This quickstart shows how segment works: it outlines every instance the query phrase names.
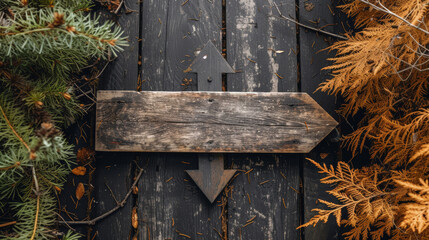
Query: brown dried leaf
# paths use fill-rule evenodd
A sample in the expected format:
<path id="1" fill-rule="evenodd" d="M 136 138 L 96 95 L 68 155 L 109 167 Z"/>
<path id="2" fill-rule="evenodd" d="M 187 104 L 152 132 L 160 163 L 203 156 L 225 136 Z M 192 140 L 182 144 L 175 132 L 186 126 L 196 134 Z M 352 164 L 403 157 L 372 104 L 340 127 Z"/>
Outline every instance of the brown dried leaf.
<path id="1" fill-rule="evenodd" d="M 77 199 L 80 200 L 83 196 L 85 192 L 85 188 L 83 184 L 84 183 L 79 183 L 76 189 L 76 193 L 75 194 Z"/>
<path id="2" fill-rule="evenodd" d="M 132 191 L 134 195 L 137 195 L 138 193 L 138 187 L 136 186 L 135 185 Z"/>
<path id="3" fill-rule="evenodd" d="M 82 148 L 78 150 L 76 158 L 77 158 L 77 162 L 84 164 L 88 163 L 89 162 L 93 159 L 94 153 L 95 152 L 87 148 Z"/>
<path id="4" fill-rule="evenodd" d="M 320 153 L 321 160 L 322 159 L 324 159 L 330 154 L 326 153 Z"/>
<path id="5" fill-rule="evenodd" d="M 138 227 L 138 218 L 137 209 L 135 206 L 132 211 L 132 225 L 134 229 L 137 229 Z"/>
<path id="6" fill-rule="evenodd" d="M 306 2 L 305 4 L 304 2 L 304 6 L 305 10 L 309 12 L 313 10 L 315 6 L 313 3 Z"/>
<path id="7" fill-rule="evenodd" d="M 86 170 L 87 170 L 86 168 L 82 166 L 77 166 L 79 167 L 74 168 L 72 171 L 73 174 L 78 176 L 82 176 L 86 174 Z"/>

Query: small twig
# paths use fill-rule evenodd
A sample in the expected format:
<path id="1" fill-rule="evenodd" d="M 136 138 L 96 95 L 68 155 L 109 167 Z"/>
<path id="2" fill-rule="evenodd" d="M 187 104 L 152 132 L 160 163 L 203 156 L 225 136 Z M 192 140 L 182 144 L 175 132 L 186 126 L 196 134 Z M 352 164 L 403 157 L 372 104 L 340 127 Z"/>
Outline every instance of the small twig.
<path id="1" fill-rule="evenodd" d="M 223 239 L 221 234 L 217 229 L 213 227 L 213 229 L 216 233 L 217 231 L 218 236 L 219 234 L 220 239 Z"/>
<path id="2" fill-rule="evenodd" d="M 55 212 L 55 213 L 58 217 L 62 219 L 62 220 L 69 229 L 75 232 L 77 231 L 68 224 L 67 225 L 67 221 L 59 214 Z"/>
<path id="3" fill-rule="evenodd" d="M 1 224 L 0 223 L 0 228 L 9 226 L 13 225 L 17 223 L 16 221 L 11 221 L 13 222 L 9 222 Z"/>
<path id="4" fill-rule="evenodd" d="M 118 14 L 125 0 L 122 0 L 118 6 L 114 13 L 117 14 Z"/>
<path id="5" fill-rule="evenodd" d="M 118 200 L 116 198 L 113 192 L 107 183 L 105 183 L 106 186 L 110 192 L 112 197 L 117 205 L 120 204 Z"/>
<path id="6" fill-rule="evenodd" d="M 38 224 L 38 220 L 40 207 L 40 190 L 38 181 L 34 165 L 32 167 L 32 174 L 34 182 L 35 189 L 34 190 L 37 197 L 36 211 L 35 216 L 34 224 L 32 236 L 31 236 L 30 240 L 34 240 L 35 236 L 36 236 L 36 232 Z"/>
<path id="7" fill-rule="evenodd" d="M 37 195 L 37 199 L 36 212 L 34 223 L 33 232 L 31 237 L 30 240 L 34 240 L 36 235 L 37 226 L 38 224 L 38 220 L 40 205 L 40 195 Z"/>
<path id="8" fill-rule="evenodd" d="M 140 170 L 135 180 L 127 193 L 122 201 L 118 203 L 115 207 L 101 215 L 91 220 L 85 221 L 59 221 L 60 224 L 79 225 L 95 225 L 96 222 L 101 220 L 105 218 L 124 206 L 132 192 L 134 188 L 138 182 L 144 171 L 145 170 L 141 169 Z"/>
<path id="9" fill-rule="evenodd" d="M 348 40 L 348 38 L 340 35 L 329 32 L 324 30 L 306 25 L 301 23 L 294 19 L 283 15 L 276 3 L 271 1 L 272 0 L 268 0 L 271 6 L 275 7 L 275 8 L 279 15 L 279 18 L 282 19 L 293 22 L 294 23 L 301 27 L 311 30 L 328 35 L 334 37 L 344 40 Z"/>

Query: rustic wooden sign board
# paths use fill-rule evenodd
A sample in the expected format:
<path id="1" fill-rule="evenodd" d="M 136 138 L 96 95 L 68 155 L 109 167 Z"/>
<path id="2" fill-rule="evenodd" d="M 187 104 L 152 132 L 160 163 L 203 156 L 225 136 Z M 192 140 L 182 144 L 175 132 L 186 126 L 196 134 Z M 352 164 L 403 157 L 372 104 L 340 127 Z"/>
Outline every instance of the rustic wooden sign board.
<path id="1" fill-rule="evenodd" d="M 308 153 L 330 132 L 335 128 L 338 123 L 306 93 L 262 93 L 222 92 L 222 73 L 235 73 L 210 40 L 205 46 L 186 71 L 198 73 L 198 88 L 208 92 L 146 92 L 124 91 L 98 91 L 96 138 L 96 151 L 153 152 L 183 152 L 216 153 L 238 152 L 245 153 Z M 187 170 L 187 172 L 212 204 L 237 170 L 224 170 L 224 157 L 220 154 L 213 155 L 199 155 L 199 170 Z"/>
<path id="2" fill-rule="evenodd" d="M 296 93 L 274 92 L 267 93 L 245 92 L 147 92 L 125 91 L 98 91 L 97 100 L 96 151 L 158 152 L 178 152 L 223 153 L 239 152 L 254 153 L 306 153 L 310 151 L 327 135 L 335 128 L 337 122 L 327 113 L 306 93 Z"/>

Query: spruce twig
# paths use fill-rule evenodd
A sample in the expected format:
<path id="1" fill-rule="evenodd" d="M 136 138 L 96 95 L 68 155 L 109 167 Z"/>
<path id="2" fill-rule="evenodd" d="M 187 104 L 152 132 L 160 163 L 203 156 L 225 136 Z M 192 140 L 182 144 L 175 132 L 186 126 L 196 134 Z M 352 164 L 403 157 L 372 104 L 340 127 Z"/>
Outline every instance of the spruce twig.
<path id="1" fill-rule="evenodd" d="M 95 225 L 95 223 L 105 218 L 115 212 L 119 209 L 123 207 L 126 203 L 134 188 L 137 184 L 144 171 L 144 169 L 140 169 L 140 170 L 135 180 L 127 193 L 124 198 L 121 202 L 117 202 L 116 206 L 112 208 L 112 209 L 97 217 L 91 220 L 83 221 L 59 221 L 60 224 L 71 225 Z"/>
<path id="2" fill-rule="evenodd" d="M 31 151 L 31 150 L 29 146 L 23 139 L 16 131 L 14 127 L 13 127 L 4 111 L 2 106 L 0 104 L 0 110 L 6 122 L 15 135 L 21 142 L 26 148 L 30 153 Z"/>

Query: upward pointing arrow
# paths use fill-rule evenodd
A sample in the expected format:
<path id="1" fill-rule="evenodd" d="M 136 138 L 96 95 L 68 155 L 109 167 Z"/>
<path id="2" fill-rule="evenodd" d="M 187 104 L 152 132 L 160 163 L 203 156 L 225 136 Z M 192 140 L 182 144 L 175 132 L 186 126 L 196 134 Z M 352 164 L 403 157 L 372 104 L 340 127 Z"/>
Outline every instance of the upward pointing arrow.
<path id="1" fill-rule="evenodd" d="M 207 43 L 193 62 L 190 67 L 190 72 L 197 73 L 198 77 L 198 91 L 222 91 L 222 73 L 235 73 L 235 72 L 211 41 L 208 41 Z"/>
<path id="2" fill-rule="evenodd" d="M 199 170 L 186 170 L 193 180 L 202 191 L 212 204 L 216 198 L 233 176 L 236 170 L 224 170 L 224 159 L 222 154 L 198 154 L 199 164 Z M 222 73 L 235 73 L 235 72 L 210 40 L 205 46 L 190 66 L 190 72 L 195 72 L 198 76 L 198 91 L 222 91 Z"/>

